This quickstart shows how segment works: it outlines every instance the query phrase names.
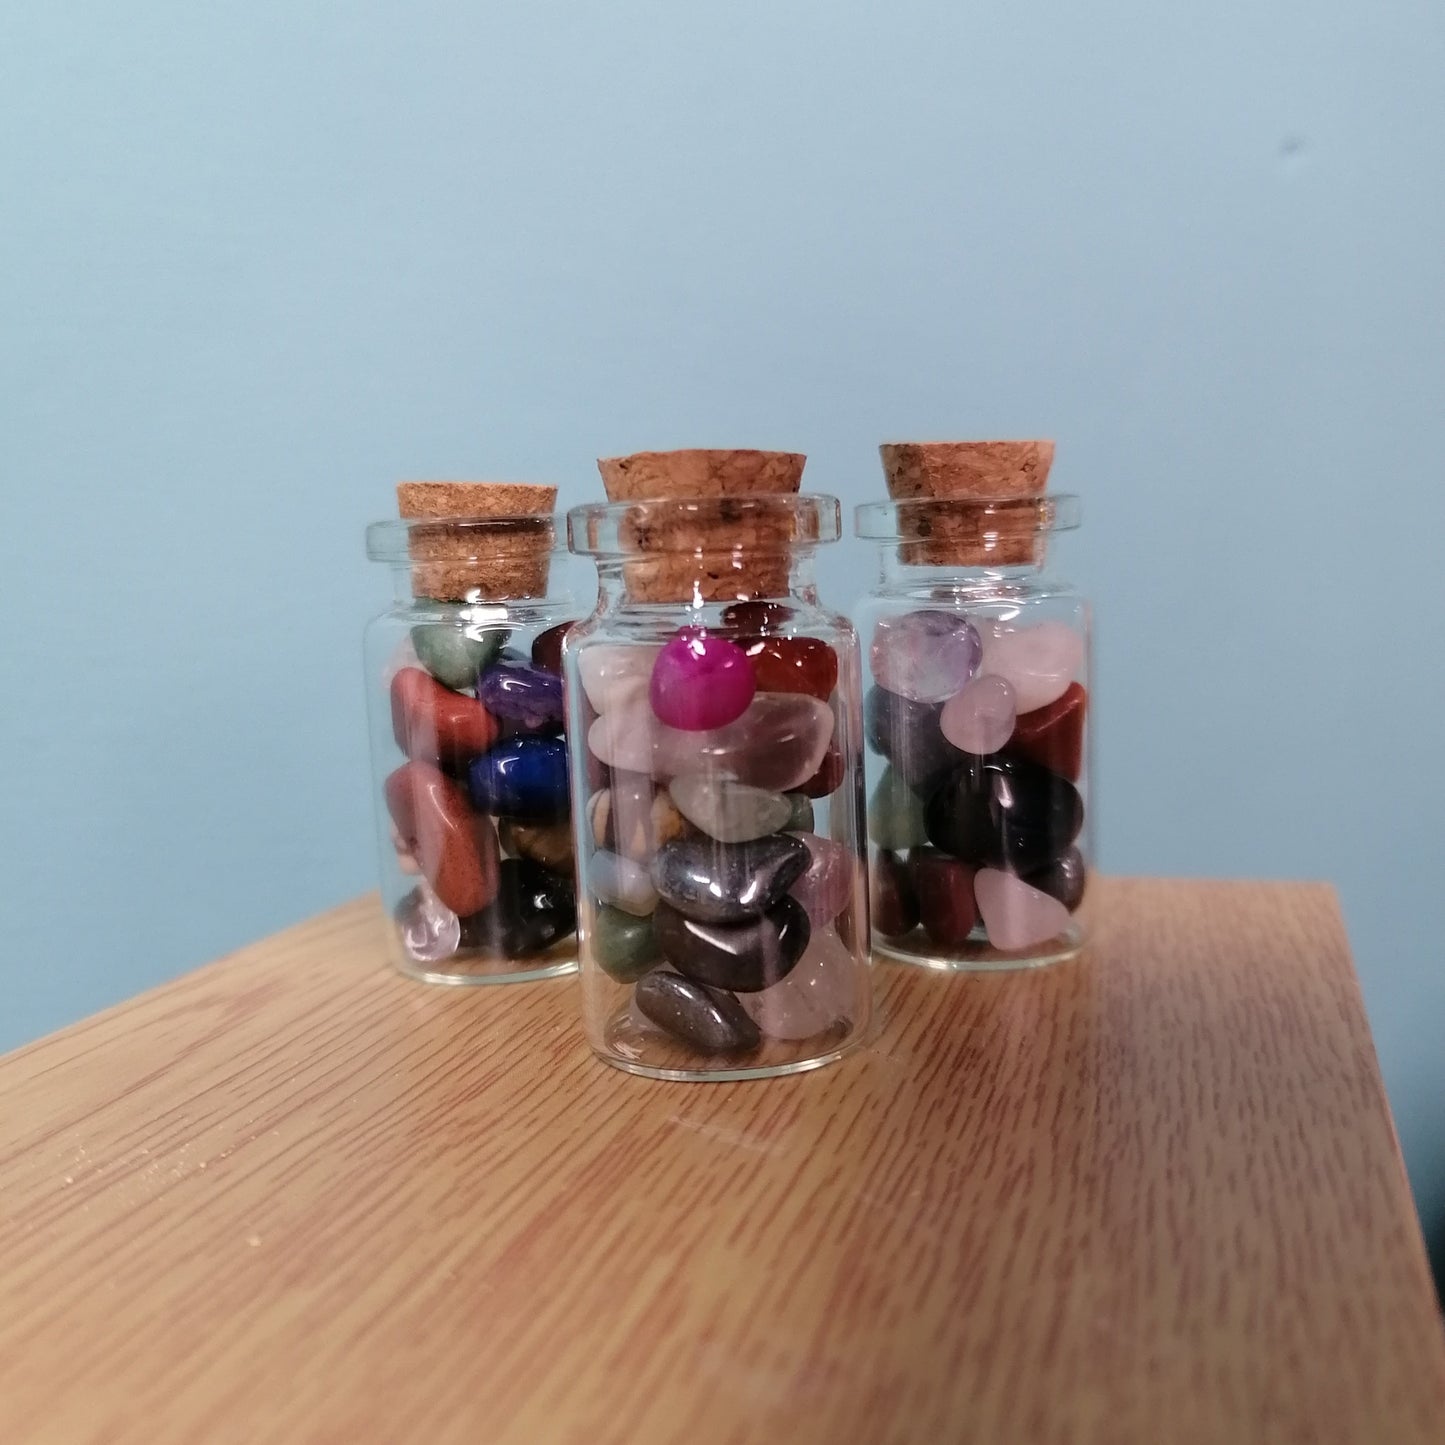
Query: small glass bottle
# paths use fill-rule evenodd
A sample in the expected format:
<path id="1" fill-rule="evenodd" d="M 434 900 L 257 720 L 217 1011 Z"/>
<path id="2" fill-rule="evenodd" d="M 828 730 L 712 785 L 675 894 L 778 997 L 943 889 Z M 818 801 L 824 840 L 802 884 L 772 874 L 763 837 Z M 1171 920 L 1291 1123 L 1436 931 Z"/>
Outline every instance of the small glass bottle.
<path id="1" fill-rule="evenodd" d="M 1090 617 L 1087 601 L 1044 570 L 1049 535 L 1078 526 L 1077 498 L 1043 494 L 1053 450 L 1051 442 L 889 444 L 881 448 L 892 501 L 857 507 L 856 534 L 879 544 L 880 580 L 858 612 L 867 662 L 868 819 L 873 947 L 880 956 L 940 970 L 1034 967 L 1072 957 L 1084 943 L 1083 903 L 1092 852 L 1088 766 Z"/>
<path id="2" fill-rule="evenodd" d="M 594 1053 L 615 1066 L 649 1076 L 680 1080 L 760 1077 L 808 1070 L 840 1057 L 863 1038 L 870 1022 L 871 982 L 863 860 L 860 677 L 857 637 L 847 619 L 821 607 L 812 578 L 813 551 L 839 537 L 839 503 L 832 497 L 784 494 L 800 479 L 803 458 L 778 453 L 685 451 L 603 462 L 610 496 L 651 498 L 576 508 L 568 515 L 571 547 L 597 561 L 600 589 L 597 611 L 570 633 L 565 654 L 577 813 L 580 963 L 585 1030 Z M 654 496 L 670 487 L 703 495 Z"/>
<path id="3" fill-rule="evenodd" d="M 425 982 L 455 984 L 516 982 L 568 973 L 576 969 L 572 828 L 561 666 L 562 637 L 581 610 L 567 583 L 575 564 L 554 536 L 555 488 L 503 483 L 402 483 L 397 492 L 404 519 L 374 523 L 366 532 L 368 557 L 391 567 L 394 589 L 393 605 L 367 624 L 364 647 L 382 893 L 395 964 L 405 973 Z"/>

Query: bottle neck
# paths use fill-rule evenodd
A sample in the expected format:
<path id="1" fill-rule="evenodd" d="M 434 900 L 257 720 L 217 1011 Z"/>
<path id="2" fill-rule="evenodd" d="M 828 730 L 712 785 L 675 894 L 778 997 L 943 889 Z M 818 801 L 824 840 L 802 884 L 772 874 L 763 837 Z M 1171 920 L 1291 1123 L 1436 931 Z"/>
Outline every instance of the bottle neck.
<path id="1" fill-rule="evenodd" d="M 948 596 L 963 600 L 1017 596 L 1037 591 L 1046 585 L 1041 548 L 1032 562 L 1003 566 L 939 562 L 921 563 L 903 560 L 906 549 L 893 545 L 884 545 L 878 549 L 878 591 L 934 598 Z"/>
<path id="2" fill-rule="evenodd" d="M 645 558 L 598 558 L 599 603 L 605 610 L 674 610 L 680 607 L 699 609 L 711 605 L 750 601 L 778 600 L 815 608 L 818 604 L 813 548 L 793 548 L 783 552 L 665 553 Z"/>

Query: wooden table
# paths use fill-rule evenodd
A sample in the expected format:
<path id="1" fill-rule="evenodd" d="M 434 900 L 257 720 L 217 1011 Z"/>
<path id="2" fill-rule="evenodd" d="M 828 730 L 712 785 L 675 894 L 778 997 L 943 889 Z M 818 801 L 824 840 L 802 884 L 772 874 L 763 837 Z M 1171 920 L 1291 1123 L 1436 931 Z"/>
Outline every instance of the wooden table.
<path id="1" fill-rule="evenodd" d="M 880 967 L 883 1028 L 873 1047 L 838 1066 L 780 1082 L 677 1086 L 625 1076 L 592 1061 L 575 1025 L 575 982 L 460 991 L 419 987 L 387 972 L 375 902 L 362 899 L 0 1060 L 0 1441 L 159 1445 L 579 1442 L 589 1445 L 1018 1442 L 1438 1445 L 1445 1436 L 1445 1341 L 1334 895 L 1322 886 L 1131 881 L 1099 884 L 1097 944 L 1081 962 L 1033 974 L 951 979 Z"/>

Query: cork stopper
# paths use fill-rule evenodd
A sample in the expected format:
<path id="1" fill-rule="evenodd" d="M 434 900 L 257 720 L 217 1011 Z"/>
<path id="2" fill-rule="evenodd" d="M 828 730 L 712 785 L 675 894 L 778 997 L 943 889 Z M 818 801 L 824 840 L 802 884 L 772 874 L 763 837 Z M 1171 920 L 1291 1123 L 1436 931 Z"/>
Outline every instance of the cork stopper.
<path id="1" fill-rule="evenodd" d="M 438 524 L 413 528 L 409 540 L 414 594 L 446 601 L 499 600 L 546 595 L 554 537 L 552 520 L 557 488 L 549 485 L 505 482 L 407 482 L 396 484 L 399 513 L 403 520 Z M 449 520 L 494 521 L 495 529 L 445 525 Z"/>
<path id="2" fill-rule="evenodd" d="M 1025 440 L 1019 441 L 885 443 L 879 447 L 889 494 L 894 502 L 928 500 L 958 504 L 930 509 L 918 527 L 918 540 L 903 542 L 899 556 L 907 564 L 1018 565 L 1036 561 L 1040 544 L 1036 531 L 1037 511 L 1027 507 L 987 507 L 986 502 L 1026 501 L 1044 494 L 1055 450 L 1052 440 Z"/>
<path id="3" fill-rule="evenodd" d="M 783 595 L 789 590 L 790 548 L 796 540 L 797 510 L 786 503 L 770 508 L 765 499 L 798 493 L 806 458 L 803 454 L 742 449 L 684 449 L 599 459 L 598 465 L 610 502 L 633 502 L 622 528 L 625 546 L 645 555 L 624 565 L 624 578 L 629 595 L 639 602 L 714 602 Z M 706 500 L 716 504 L 691 511 L 675 503 Z"/>

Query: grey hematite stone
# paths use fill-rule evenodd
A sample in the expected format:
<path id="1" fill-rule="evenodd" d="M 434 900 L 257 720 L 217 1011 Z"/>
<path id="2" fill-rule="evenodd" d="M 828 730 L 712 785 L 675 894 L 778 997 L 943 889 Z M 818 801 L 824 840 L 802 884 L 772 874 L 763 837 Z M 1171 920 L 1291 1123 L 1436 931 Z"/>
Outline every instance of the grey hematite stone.
<path id="1" fill-rule="evenodd" d="M 702 922 L 735 923 L 759 916 L 779 900 L 810 865 L 811 855 L 805 842 L 789 834 L 780 833 L 749 842 L 730 844 L 703 837 L 676 840 L 659 849 L 652 862 L 652 881 L 659 895 L 684 915 Z"/>
<path id="2" fill-rule="evenodd" d="M 700 984 L 663 970 L 654 970 L 635 985 L 634 1000 L 641 1013 L 668 1034 L 706 1053 L 740 1052 L 756 1048 L 761 1040 L 759 1028 L 732 994 Z"/>

